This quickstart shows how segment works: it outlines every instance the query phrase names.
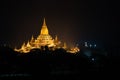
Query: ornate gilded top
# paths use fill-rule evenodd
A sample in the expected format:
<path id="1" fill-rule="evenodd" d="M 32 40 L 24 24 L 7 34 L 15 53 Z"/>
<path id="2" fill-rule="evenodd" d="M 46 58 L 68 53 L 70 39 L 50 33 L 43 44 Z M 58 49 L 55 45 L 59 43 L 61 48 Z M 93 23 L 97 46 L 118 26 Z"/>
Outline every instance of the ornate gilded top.
<path id="1" fill-rule="evenodd" d="M 45 19 L 44 17 L 43 26 L 42 24 L 41 34 L 43 34 L 48 35 L 49 33 L 46 23 Z"/>

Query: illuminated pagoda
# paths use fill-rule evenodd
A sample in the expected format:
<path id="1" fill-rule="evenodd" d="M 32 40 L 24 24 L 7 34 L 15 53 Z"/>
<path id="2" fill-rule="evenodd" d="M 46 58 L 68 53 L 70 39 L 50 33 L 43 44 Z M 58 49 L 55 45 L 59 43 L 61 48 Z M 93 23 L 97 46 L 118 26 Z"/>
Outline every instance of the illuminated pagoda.
<path id="1" fill-rule="evenodd" d="M 45 17 L 43 23 L 40 33 L 40 34 L 36 39 L 32 36 L 31 40 L 26 43 L 28 44 L 23 43 L 23 44 L 20 49 L 16 49 L 16 47 L 14 50 L 21 53 L 26 53 L 30 52 L 30 50 L 35 49 L 38 48 L 36 49 L 41 49 L 41 46 L 46 46 L 56 48 L 61 48 L 61 44 L 60 46 L 61 43 L 58 39 L 57 35 L 54 40 L 51 35 L 50 36 L 49 31 L 46 24 Z M 66 48 L 64 44 L 62 48 L 66 49 L 67 47 Z"/>

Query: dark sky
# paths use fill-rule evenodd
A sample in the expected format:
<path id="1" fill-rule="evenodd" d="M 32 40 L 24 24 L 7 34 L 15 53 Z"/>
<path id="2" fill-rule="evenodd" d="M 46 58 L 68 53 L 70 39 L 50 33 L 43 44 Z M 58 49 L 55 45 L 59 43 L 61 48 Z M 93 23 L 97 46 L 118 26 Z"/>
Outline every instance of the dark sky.
<path id="1" fill-rule="evenodd" d="M 81 43 L 85 41 L 97 43 L 99 45 L 118 45 L 119 43 L 119 20 L 120 16 L 119 15 L 119 3 L 115 1 L 105 0 L 77 0 L 79 1 L 71 0 L 26 0 L 28 1 L 22 0 L 5 0 L 0 3 L 0 30 L 0 44 L 8 44 L 13 47 L 15 46 L 19 46 L 24 42 L 28 42 L 26 41 L 30 40 L 32 35 L 36 37 L 39 35 L 43 20 L 45 16 L 46 20 L 49 31 L 53 38 L 57 34 L 59 38 L 62 42 L 64 41 L 68 43 L 68 44 L 72 44 Z"/>

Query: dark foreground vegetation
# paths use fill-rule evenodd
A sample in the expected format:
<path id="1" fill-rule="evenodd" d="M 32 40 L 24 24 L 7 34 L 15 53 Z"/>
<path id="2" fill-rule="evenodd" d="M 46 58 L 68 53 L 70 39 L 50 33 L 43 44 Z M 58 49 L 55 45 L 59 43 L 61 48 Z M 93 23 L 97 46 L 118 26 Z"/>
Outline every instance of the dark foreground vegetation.
<path id="1" fill-rule="evenodd" d="M 75 54 L 72 54 L 67 52 L 63 49 L 57 49 L 54 51 L 52 51 L 47 48 L 44 50 L 35 49 L 28 53 L 24 54 L 16 52 L 12 49 L 8 47 L 0 47 L 0 78 L 7 77 L 31 77 L 46 78 L 53 79 L 56 77 L 60 77 L 58 78 L 64 77 L 68 77 L 80 78 L 84 76 L 89 76 L 93 77 L 94 76 L 100 76 L 102 77 L 107 75 L 108 74 L 117 74 L 120 70 L 120 56 L 112 56 L 111 54 L 115 52 L 104 50 L 96 49 L 82 48 L 81 51 Z M 86 77 L 85 77 L 83 78 L 88 78 Z"/>

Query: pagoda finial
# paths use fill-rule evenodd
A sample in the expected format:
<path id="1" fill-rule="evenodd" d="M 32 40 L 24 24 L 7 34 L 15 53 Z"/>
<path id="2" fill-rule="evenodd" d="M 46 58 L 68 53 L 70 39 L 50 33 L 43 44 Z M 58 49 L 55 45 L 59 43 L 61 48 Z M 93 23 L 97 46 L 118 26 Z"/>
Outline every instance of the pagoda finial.
<path id="1" fill-rule="evenodd" d="M 46 22 L 44 17 L 43 26 L 46 26 Z"/>
<path id="2" fill-rule="evenodd" d="M 45 21 L 45 17 L 44 19 L 41 31 L 40 35 L 41 34 L 49 34 L 49 32 Z"/>

